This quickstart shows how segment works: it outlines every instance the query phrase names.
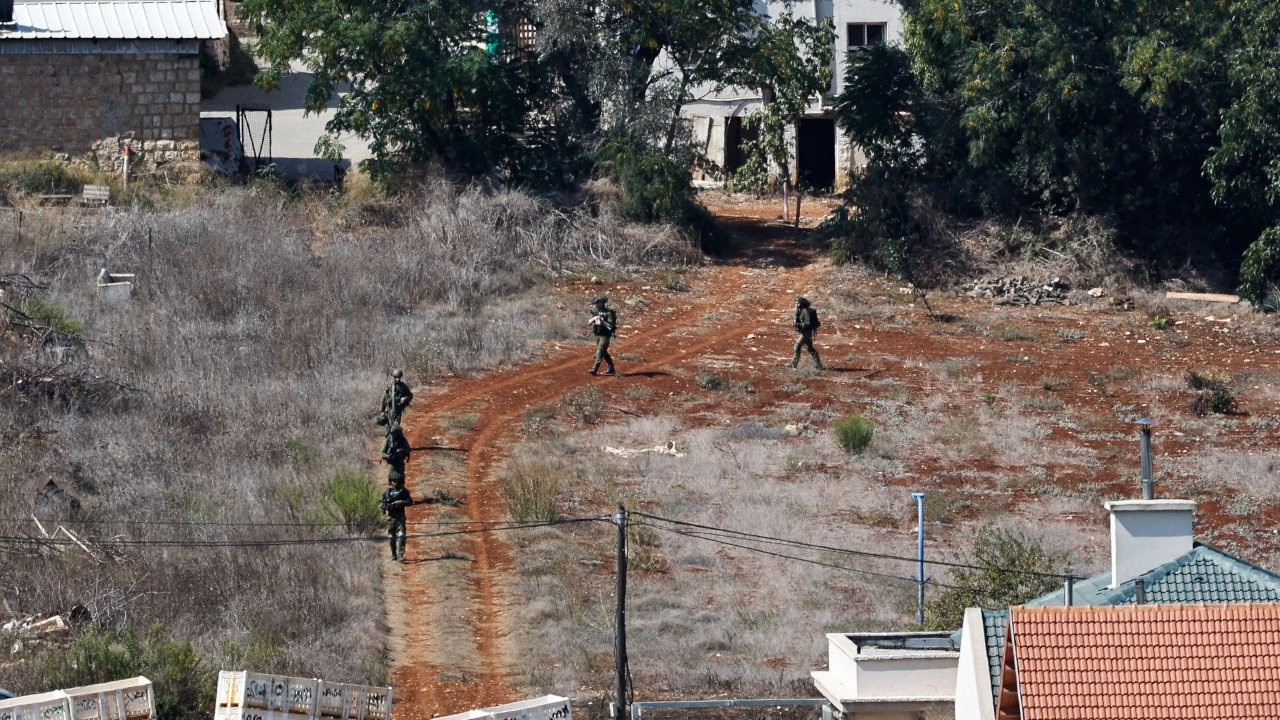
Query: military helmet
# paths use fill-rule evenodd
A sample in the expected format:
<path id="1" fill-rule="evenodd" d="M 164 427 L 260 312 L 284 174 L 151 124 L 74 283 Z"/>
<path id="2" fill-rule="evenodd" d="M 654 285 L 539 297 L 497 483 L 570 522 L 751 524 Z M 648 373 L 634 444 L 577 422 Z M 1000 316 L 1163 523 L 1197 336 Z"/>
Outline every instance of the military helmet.
<path id="1" fill-rule="evenodd" d="M 811 304 L 808 299 L 802 296 L 796 296 L 796 304 L 802 308 L 807 307 Z"/>
<path id="2" fill-rule="evenodd" d="M 397 368 L 393 370 L 391 374 L 393 378 L 399 379 L 403 377 L 403 371 Z"/>
<path id="3" fill-rule="evenodd" d="M 608 302 L 608 297 L 604 295 L 599 295 L 593 299 L 593 304 L 603 304 Z"/>
<path id="4" fill-rule="evenodd" d="M 402 432 L 402 427 L 400 422 L 396 421 L 391 423 L 387 432 L 394 433 Z"/>
<path id="5" fill-rule="evenodd" d="M 388 481 L 394 483 L 399 482 L 401 483 L 405 481 L 405 475 L 402 471 L 392 468 L 388 474 Z"/>

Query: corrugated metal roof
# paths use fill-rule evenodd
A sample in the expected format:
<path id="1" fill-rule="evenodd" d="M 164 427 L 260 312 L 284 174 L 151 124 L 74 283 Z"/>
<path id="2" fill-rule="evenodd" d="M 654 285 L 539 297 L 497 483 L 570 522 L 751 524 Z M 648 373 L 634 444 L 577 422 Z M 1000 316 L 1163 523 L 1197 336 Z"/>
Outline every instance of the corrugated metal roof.
<path id="1" fill-rule="evenodd" d="M 18 0 L 14 8 L 15 25 L 0 30 L 0 42 L 9 39 L 119 39 L 124 40 L 147 39 L 215 39 L 225 37 L 226 25 L 218 15 L 215 0 L 74 0 L 26 2 Z"/>

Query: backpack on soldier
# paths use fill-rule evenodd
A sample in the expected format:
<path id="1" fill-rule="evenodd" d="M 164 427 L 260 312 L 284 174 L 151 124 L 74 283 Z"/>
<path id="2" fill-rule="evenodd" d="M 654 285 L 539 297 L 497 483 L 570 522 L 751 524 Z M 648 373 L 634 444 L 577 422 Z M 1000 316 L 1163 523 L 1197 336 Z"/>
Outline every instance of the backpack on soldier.
<path id="1" fill-rule="evenodd" d="M 812 307 L 806 308 L 809 317 L 807 318 L 810 332 L 818 330 L 821 324 L 816 309 Z"/>

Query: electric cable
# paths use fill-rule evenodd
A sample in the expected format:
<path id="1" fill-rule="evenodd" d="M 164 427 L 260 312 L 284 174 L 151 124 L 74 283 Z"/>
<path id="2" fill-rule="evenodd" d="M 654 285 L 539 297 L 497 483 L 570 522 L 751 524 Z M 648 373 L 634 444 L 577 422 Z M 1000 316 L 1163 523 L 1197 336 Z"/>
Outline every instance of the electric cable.
<path id="1" fill-rule="evenodd" d="M 893 555 L 824 545 L 768 536 L 742 531 L 677 520 L 635 511 L 637 516 L 681 526 L 690 527 L 709 532 L 723 534 L 741 539 L 748 539 L 757 541 L 878 559 L 917 563 L 921 562 L 920 558 Z M 1055 579 L 1066 578 L 1068 574 L 1036 571 L 985 565 L 977 565 L 952 561 L 924 559 L 923 563 L 945 567 L 974 570 L 986 570 Z M 1072 580 L 1083 579 L 1071 575 Z"/>
<path id="2" fill-rule="evenodd" d="M 919 578 L 912 578 L 869 570 L 848 567 L 797 556 L 789 555 L 733 542 L 693 532 L 679 530 L 648 523 L 634 523 L 640 525 L 684 536 L 704 540 L 784 559 L 792 560 L 843 571 L 912 583 L 919 583 Z M 950 585 L 926 579 L 926 583 L 939 587 L 960 590 L 971 590 L 972 588 Z"/>

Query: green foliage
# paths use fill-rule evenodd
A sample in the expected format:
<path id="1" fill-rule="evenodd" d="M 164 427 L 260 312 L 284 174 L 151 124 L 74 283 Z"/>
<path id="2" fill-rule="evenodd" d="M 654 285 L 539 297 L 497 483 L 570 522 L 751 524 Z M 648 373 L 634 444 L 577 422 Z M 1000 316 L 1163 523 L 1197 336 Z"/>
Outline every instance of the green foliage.
<path id="1" fill-rule="evenodd" d="M 1164 330 L 1171 326 L 1171 322 L 1170 318 L 1155 313 L 1149 320 L 1149 324 L 1153 329 Z"/>
<path id="2" fill-rule="evenodd" d="M 577 82 L 557 82 L 556 66 L 529 48 L 508 40 L 495 56 L 485 50 L 490 26 L 474 4 L 457 0 L 426 0 L 409 4 L 390 4 L 371 1 L 245 0 L 236 13 L 261 35 L 254 52 L 268 64 L 258 80 L 263 87 L 274 88 L 292 60 L 304 58 L 312 77 L 305 103 L 307 110 L 320 111 L 347 82 L 352 89 L 341 96 L 327 131 L 334 136 L 352 133 L 369 140 L 372 159 L 364 163 L 376 179 L 388 181 L 434 161 L 468 175 L 493 175 L 511 180 L 559 186 L 580 172 L 581 146 L 563 130 L 577 125 L 581 118 L 566 119 L 558 113 L 582 113 L 583 103 L 557 101 L 559 91 L 581 85 Z M 520 0 L 496 0 L 486 6 L 501 28 L 513 28 L 526 17 L 527 9 Z"/>
<path id="3" fill-rule="evenodd" d="M 1280 303 L 1280 234 L 1280 224 L 1269 228 L 1248 246 L 1243 255 L 1241 264 L 1239 294 L 1264 309 L 1275 310 Z"/>
<path id="4" fill-rule="evenodd" d="M 75 189 L 75 180 L 64 163 L 48 160 L 43 161 L 11 163 L 0 169 L 0 190 L 10 189 L 29 195 L 49 193 L 72 193 Z"/>
<path id="5" fill-rule="evenodd" d="M 870 420 L 860 415 L 852 415 L 837 422 L 834 427 L 837 442 L 844 451 L 850 454 L 860 455 L 866 450 L 871 441 L 875 424 Z"/>
<path id="6" fill-rule="evenodd" d="M 338 470 L 324 488 L 322 495 L 327 507 L 327 513 L 346 526 L 348 532 L 370 532 L 376 530 L 382 523 L 382 515 L 379 507 L 380 491 L 372 485 L 367 475 L 347 470 Z"/>
<path id="7" fill-rule="evenodd" d="M 926 629 L 943 630 L 961 627 L 965 607 L 1001 609 L 1035 598 L 1060 586 L 1068 565 L 1066 556 L 1046 549 L 1040 539 L 983 526 L 977 533 L 973 547 L 964 563 L 974 567 L 953 569 L 946 584 L 953 587 L 941 588 L 926 605 L 925 624 Z"/>
<path id="8" fill-rule="evenodd" d="M 713 218 L 708 211 L 693 199 L 690 172 L 659 151 L 633 147 L 616 140 L 602 150 L 600 157 L 611 169 L 623 191 L 623 213 L 630 219 L 643 223 L 668 222 L 689 231 L 698 238 L 704 249 L 714 249 L 722 238 Z"/>
<path id="9" fill-rule="evenodd" d="M 724 75 L 725 83 L 745 87 L 760 88 L 767 99 L 762 110 L 749 117 L 747 123 L 759 130 L 757 141 L 746 143 L 747 161 L 735 176 L 735 187 L 759 190 L 768 185 L 769 170 L 788 183 L 792 144 L 787 140 L 787 133 L 807 111 L 812 99 L 826 92 L 830 84 L 831 48 L 835 40 L 835 30 L 829 21 L 815 22 L 793 16 L 788 7 L 773 22 L 763 21 L 756 27 L 753 42 L 741 48 L 745 52 L 736 63 L 731 63 Z"/>
<path id="10" fill-rule="evenodd" d="M 189 643 L 172 639 L 162 626 L 156 625 L 141 637 L 131 629 L 120 630 L 91 629 L 77 637 L 69 647 L 51 652 L 44 657 L 44 684 L 52 688 L 68 688 L 144 675 L 153 682 L 157 715 L 162 720 L 206 720 L 215 699 L 215 675 Z"/>
<path id="11" fill-rule="evenodd" d="M 1237 396 L 1230 377 L 1223 373 L 1200 373 L 1189 370 L 1186 375 L 1186 381 L 1189 388 L 1198 392 L 1191 404 L 1192 411 L 1200 417 L 1211 413 L 1226 414 L 1235 412 L 1237 408 Z"/>
<path id="12" fill-rule="evenodd" d="M 28 295 L 17 309 L 33 323 L 53 331 L 69 335 L 81 335 L 84 331 L 84 325 L 83 321 L 75 317 L 64 307 L 45 297 L 37 295 Z"/>
<path id="13" fill-rule="evenodd" d="M 852 178 L 847 202 L 857 211 L 833 245 L 838 259 L 862 258 L 883 266 L 896 251 L 906 256 L 905 276 L 929 249 L 927 208 L 967 217 L 1014 217 L 1031 213 L 1106 218 L 1131 250 L 1172 268 L 1186 261 L 1230 261 L 1267 227 L 1280 227 L 1280 176 L 1272 149 L 1280 145 L 1280 59 L 1280 10 L 1266 0 L 1196 0 L 1166 5 L 1128 1 L 1102 5 L 1067 2 L 1031 5 L 1015 0 L 975 3 L 946 0 L 904 1 L 904 49 L 882 46 L 850 52 L 844 89 L 836 104 L 840 124 L 866 153 L 869 164 Z M 1263 241 L 1241 267 L 1241 294 L 1261 299 L 1276 264 Z"/>

